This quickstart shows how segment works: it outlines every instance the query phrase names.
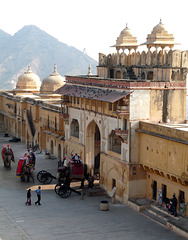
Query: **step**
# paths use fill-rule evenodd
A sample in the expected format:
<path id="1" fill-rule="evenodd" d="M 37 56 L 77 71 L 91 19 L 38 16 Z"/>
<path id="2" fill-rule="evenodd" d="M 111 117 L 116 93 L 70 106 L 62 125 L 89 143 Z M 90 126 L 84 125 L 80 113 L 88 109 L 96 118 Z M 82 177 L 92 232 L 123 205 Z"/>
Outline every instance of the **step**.
<path id="1" fill-rule="evenodd" d="M 152 208 L 154 207 L 150 207 L 145 210 L 152 214 L 158 217 L 167 222 L 169 220 L 169 216 L 167 214 L 157 210 L 158 209 Z"/>
<path id="2" fill-rule="evenodd" d="M 153 220 L 154 220 L 166 226 L 167 222 L 167 221 L 162 219 L 156 215 L 155 215 L 149 211 L 147 210 L 143 210 L 139 212 L 146 216 L 152 219 Z"/>
<path id="3" fill-rule="evenodd" d="M 166 217 L 167 215 L 169 220 L 170 218 L 175 220 L 179 220 L 179 217 L 178 216 L 176 217 L 170 214 L 172 213 L 168 212 L 167 208 L 157 206 L 152 204 L 151 207 L 152 208 L 166 215 Z"/>

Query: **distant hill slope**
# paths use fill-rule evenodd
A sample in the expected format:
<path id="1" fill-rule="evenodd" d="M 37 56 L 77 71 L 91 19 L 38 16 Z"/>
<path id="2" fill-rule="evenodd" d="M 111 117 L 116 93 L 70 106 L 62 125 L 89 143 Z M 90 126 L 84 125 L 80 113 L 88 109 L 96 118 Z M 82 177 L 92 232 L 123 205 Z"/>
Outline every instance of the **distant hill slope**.
<path id="1" fill-rule="evenodd" d="M 63 43 L 58 41 L 58 40 L 37 27 L 32 25 L 29 25 L 24 27 L 12 36 L 0 30 L 0 89 L 10 89 L 14 88 L 18 77 L 27 70 L 27 66 L 30 65 L 32 71 L 40 77 L 41 81 L 52 73 L 54 68 L 54 64 L 58 65 L 57 66 L 57 70 L 62 76 L 67 75 L 74 75 L 87 74 L 89 63 L 91 66 L 92 74 L 96 74 L 97 61 L 75 48 Z"/>

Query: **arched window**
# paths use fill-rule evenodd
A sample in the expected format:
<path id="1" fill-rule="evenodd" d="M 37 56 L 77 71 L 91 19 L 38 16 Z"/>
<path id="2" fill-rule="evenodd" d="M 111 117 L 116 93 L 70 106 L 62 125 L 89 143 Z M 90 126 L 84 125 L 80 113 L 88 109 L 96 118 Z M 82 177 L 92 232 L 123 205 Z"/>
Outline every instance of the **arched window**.
<path id="1" fill-rule="evenodd" d="M 109 136 L 109 150 L 110 150 L 117 153 L 121 154 L 121 142 L 120 138 L 116 135 L 114 131 L 113 130 Z"/>
<path id="2" fill-rule="evenodd" d="M 127 77 L 127 72 L 125 70 L 123 73 L 123 79 L 126 79 Z"/>
<path id="3" fill-rule="evenodd" d="M 74 119 L 73 118 L 71 125 L 71 135 L 75 137 L 79 138 L 79 125 L 78 120 Z"/>
<path id="4" fill-rule="evenodd" d="M 141 77 L 141 79 L 145 80 L 145 74 L 146 73 L 142 72 Z"/>
<path id="5" fill-rule="evenodd" d="M 149 80 L 153 80 L 153 72 L 151 71 L 149 71 L 147 75 L 147 79 Z"/>

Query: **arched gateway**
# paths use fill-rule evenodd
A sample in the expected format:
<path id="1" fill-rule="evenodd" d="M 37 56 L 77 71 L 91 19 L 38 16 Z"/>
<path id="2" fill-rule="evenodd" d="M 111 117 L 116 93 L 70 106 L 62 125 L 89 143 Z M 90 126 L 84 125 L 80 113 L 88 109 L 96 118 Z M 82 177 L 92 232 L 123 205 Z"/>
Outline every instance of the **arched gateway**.
<path id="1" fill-rule="evenodd" d="M 99 128 L 95 121 L 94 120 L 88 125 L 86 135 L 86 162 L 90 167 L 92 170 L 92 174 L 94 174 L 99 176 L 100 172 L 100 161 L 101 143 L 101 136 Z"/>

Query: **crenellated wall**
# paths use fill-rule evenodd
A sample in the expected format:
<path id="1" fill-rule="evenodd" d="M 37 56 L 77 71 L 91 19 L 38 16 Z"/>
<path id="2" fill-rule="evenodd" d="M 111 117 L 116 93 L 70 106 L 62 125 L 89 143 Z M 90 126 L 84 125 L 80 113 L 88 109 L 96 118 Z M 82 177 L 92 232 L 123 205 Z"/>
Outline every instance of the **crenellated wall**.
<path id="1" fill-rule="evenodd" d="M 168 51 L 164 51 L 164 54 L 161 49 L 158 53 L 157 51 L 151 52 L 152 51 L 147 52 L 143 51 L 144 52 L 133 52 L 132 54 L 128 55 L 122 52 L 121 54 L 115 53 L 107 55 L 107 56 L 99 52 L 99 57 L 98 76 L 101 77 L 108 78 L 125 79 L 144 80 L 167 81 L 186 81 L 186 77 L 188 65 L 188 51 L 172 50 Z"/>
<path id="2" fill-rule="evenodd" d="M 155 66 L 159 66 L 176 68 L 188 68 L 188 51 L 175 50 L 165 51 L 162 55 L 162 50 L 158 52 L 155 52 L 157 51 L 151 52 L 152 51 L 146 52 L 144 51 L 140 53 L 139 51 L 135 53 L 134 51 L 132 54 L 128 55 L 127 54 L 122 52 L 121 54 L 116 53 L 110 54 L 106 56 L 105 54 L 99 53 L 99 65 L 100 67 L 105 66 L 115 66 L 119 65 L 130 66 L 150 66 L 154 67 Z"/>

